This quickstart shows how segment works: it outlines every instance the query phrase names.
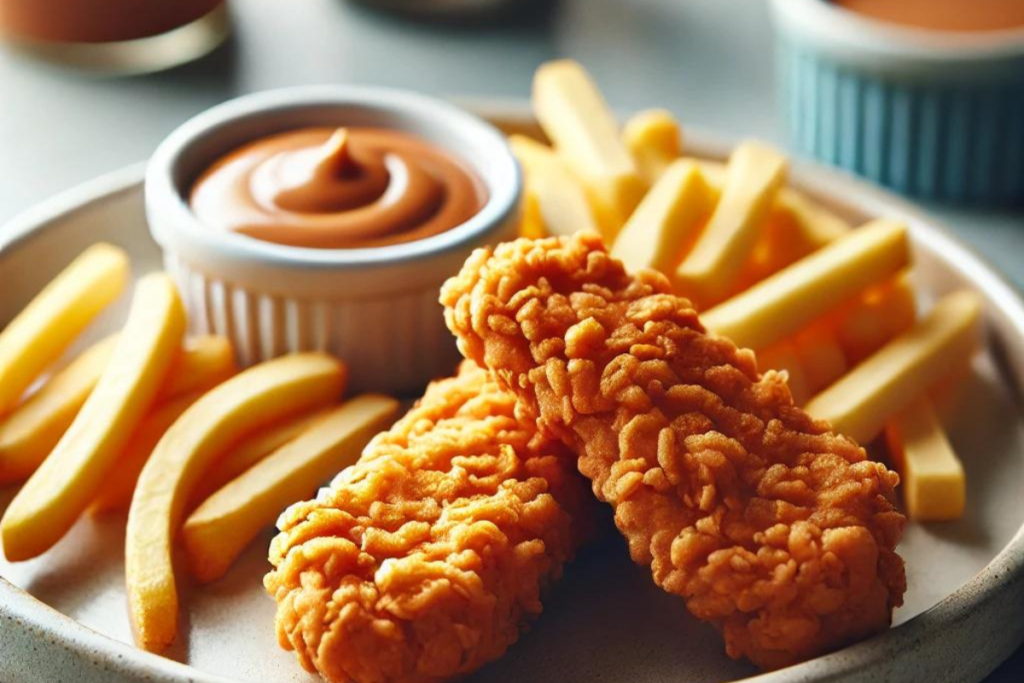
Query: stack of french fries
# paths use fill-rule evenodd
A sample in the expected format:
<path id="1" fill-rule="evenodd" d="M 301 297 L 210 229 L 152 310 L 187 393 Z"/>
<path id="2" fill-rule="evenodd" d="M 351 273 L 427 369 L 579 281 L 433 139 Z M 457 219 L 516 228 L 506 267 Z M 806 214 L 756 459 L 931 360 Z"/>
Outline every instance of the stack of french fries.
<path id="1" fill-rule="evenodd" d="M 945 296 L 919 321 L 910 272 L 911 262 L 907 226 L 900 221 L 876 220 L 856 229 L 786 184 L 788 161 L 780 152 L 758 142 L 744 142 L 734 149 L 726 164 L 685 156 L 680 125 L 668 112 L 657 110 L 636 114 L 621 128 L 594 83 L 577 62 L 559 61 L 543 65 L 535 75 L 533 110 L 550 143 L 515 134 L 509 140 L 526 173 L 522 234 L 529 236 L 569 234 L 581 229 L 597 230 L 629 269 L 652 268 L 665 273 L 680 294 L 692 300 L 706 328 L 756 352 L 760 369 L 785 372 L 795 403 L 864 445 L 883 435 L 900 475 L 907 512 L 917 520 L 947 520 L 961 517 L 965 503 L 965 473 L 929 400 L 928 390 L 966 364 L 979 345 L 980 299 L 966 290 Z"/>
<path id="2" fill-rule="evenodd" d="M 0 485 L 23 483 L 0 520 L 3 553 L 12 562 L 36 557 L 58 542 L 88 508 L 95 512 L 127 511 L 126 573 L 130 612 L 138 645 L 157 652 L 173 642 L 177 628 L 178 602 L 172 559 L 173 545 L 181 539 L 193 577 L 203 583 L 221 577 L 249 543 L 291 503 L 307 498 L 322 483 L 357 459 L 366 442 L 393 421 L 400 404 L 393 398 L 368 394 L 339 403 L 348 373 L 343 363 L 323 353 L 291 354 L 238 372 L 231 343 L 219 336 L 184 339 L 185 313 L 174 283 L 163 272 L 144 276 L 135 285 L 130 312 L 121 333 L 94 344 L 57 371 L 52 367 L 92 320 L 122 293 L 129 280 L 128 256 L 118 247 L 100 243 L 87 250 L 42 291 L 0 335 Z"/>

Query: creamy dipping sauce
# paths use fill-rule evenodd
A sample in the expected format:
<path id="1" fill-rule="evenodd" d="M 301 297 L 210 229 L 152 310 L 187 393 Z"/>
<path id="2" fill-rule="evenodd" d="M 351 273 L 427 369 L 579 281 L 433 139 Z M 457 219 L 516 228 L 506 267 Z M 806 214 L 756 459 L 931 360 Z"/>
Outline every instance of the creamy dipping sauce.
<path id="1" fill-rule="evenodd" d="M 1024 27 L 1024 0 L 833 0 L 834 4 L 864 15 L 883 21 L 926 29 L 963 32 L 1003 30 Z"/>
<path id="2" fill-rule="evenodd" d="M 258 239 L 285 245 L 321 248 L 349 248 L 385 245 L 422 239 L 457 227 L 479 212 L 486 200 L 486 190 L 477 175 L 460 160 L 431 144 L 393 129 L 357 128 L 308 128 L 281 133 L 251 142 L 221 159 L 199 177 L 191 191 L 190 204 L 198 219 L 211 228 L 238 232 Z"/>

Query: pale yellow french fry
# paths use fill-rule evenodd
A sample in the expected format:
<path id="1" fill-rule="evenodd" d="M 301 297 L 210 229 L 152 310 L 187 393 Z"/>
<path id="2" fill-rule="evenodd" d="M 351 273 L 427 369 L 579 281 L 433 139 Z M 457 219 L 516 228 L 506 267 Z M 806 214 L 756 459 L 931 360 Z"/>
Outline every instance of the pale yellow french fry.
<path id="1" fill-rule="evenodd" d="M 179 348 L 185 327 L 185 312 L 173 282 L 167 274 L 155 273 L 138 280 L 127 321 L 119 337 L 112 356 L 96 386 L 55 448 L 17 494 L 0 521 L 5 556 L 12 561 L 26 560 L 41 554 L 61 538 L 93 499 L 131 434 L 149 409 Z"/>
<path id="2" fill-rule="evenodd" d="M 787 375 L 787 383 L 796 405 L 803 405 L 811 395 L 807 376 L 800 357 L 795 345 L 787 341 L 783 341 L 757 353 L 758 368 L 762 373 L 768 370 L 784 371 Z"/>
<path id="3" fill-rule="evenodd" d="M 663 109 L 654 109 L 639 112 L 628 119 L 623 128 L 622 137 L 624 143 L 634 160 L 641 176 L 649 186 L 653 186 L 664 171 L 682 155 L 682 132 L 679 123 L 671 113 Z"/>
<path id="4" fill-rule="evenodd" d="M 649 267 L 669 274 L 699 235 L 712 208 L 707 201 L 708 193 L 707 186 L 696 165 L 689 161 L 680 160 L 671 164 L 644 198 L 618 235 L 611 250 L 611 255 L 623 261 L 630 271 Z"/>
<path id="5" fill-rule="evenodd" d="M 184 525 L 182 536 L 192 575 L 201 582 L 210 582 L 223 576 L 244 548 L 267 526 L 272 525 L 286 507 L 309 496 L 317 487 L 357 460 L 363 448 L 373 436 L 391 425 L 399 408 L 398 400 L 385 396 L 365 395 L 353 399 L 334 409 L 307 431 L 282 447 L 216 492 L 193 512 Z"/>
<path id="6" fill-rule="evenodd" d="M 0 422 L 0 485 L 21 481 L 29 477 L 53 449 L 72 422 L 98 381 L 113 353 L 117 340 L 117 335 L 107 338 L 88 348 L 64 368 L 52 377 L 35 393 Z"/>
<path id="7" fill-rule="evenodd" d="M 7 413 L 18 403 L 25 391 L 47 366 L 54 362 L 100 312 L 118 297 L 126 285 L 129 269 L 128 256 L 120 248 L 104 243 L 99 243 L 87 249 L 42 290 L 33 300 L 0 334 L 0 415 Z"/>
<path id="8" fill-rule="evenodd" d="M 850 362 L 856 364 L 879 349 L 889 340 L 913 326 L 916 316 L 916 304 L 909 271 L 905 270 L 889 281 L 865 291 L 853 304 L 840 311 L 837 316 L 838 340 Z"/>
<path id="9" fill-rule="evenodd" d="M 233 447 L 213 464 L 197 485 L 190 501 L 195 505 L 200 504 L 216 491 L 221 488 L 278 449 L 310 429 L 333 410 L 333 406 L 296 415 L 262 429 L 248 437 Z"/>
<path id="10" fill-rule="evenodd" d="M 156 407 L 141 421 L 103 483 L 90 508 L 93 513 L 128 511 L 138 478 L 153 450 L 170 426 L 202 395 L 201 391 L 171 399 Z"/>
<path id="11" fill-rule="evenodd" d="M 795 335 L 793 342 L 805 373 L 808 390 L 812 396 L 828 387 L 846 373 L 849 367 L 846 357 L 833 332 L 826 324 L 815 324 L 805 328 Z"/>
<path id="12" fill-rule="evenodd" d="M 249 368 L 210 391 L 184 412 L 164 435 L 147 461 L 137 483 L 128 517 L 125 552 L 129 613 L 137 645 L 149 651 L 162 651 L 175 639 L 178 621 L 178 597 L 172 563 L 172 543 L 179 529 L 188 499 L 198 480 L 214 461 L 234 444 L 266 423 L 334 402 L 342 392 L 346 372 L 340 361 L 321 353 L 304 353 L 284 356 Z"/>
<path id="13" fill-rule="evenodd" d="M 971 356 L 978 346 L 981 301 L 977 294 L 969 291 L 961 291 L 942 298 L 927 316 L 910 330 L 891 341 L 809 402 L 805 408 L 812 416 L 829 421 L 835 430 L 851 437 L 860 443 L 867 443 L 879 434 L 887 420 L 919 398 L 934 384 L 955 367 Z"/>
<path id="14" fill-rule="evenodd" d="M 694 301 L 701 310 L 718 303 L 729 294 L 753 248 L 759 235 L 759 228 L 771 212 L 778 189 L 786 182 L 787 159 L 775 150 L 755 142 L 745 142 L 735 149 L 730 158 L 726 180 L 719 201 L 705 229 L 694 247 L 676 270 L 674 279 L 679 292 Z"/>
<path id="15" fill-rule="evenodd" d="M 532 99 L 535 116 L 557 151 L 584 185 L 605 239 L 610 243 L 647 190 L 633 159 L 621 141 L 617 121 L 601 94 L 589 76 L 579 64 L 570 60 L 559 60 L 544 64 L 535 73 Z"/>
<path id="16" fill-rule="evenodd" d="M 55 447 L 74 419 L 99 380 L 115 348 L 119 336 L 113 335 L 86 350 L 62 370 L 46 381 L 42 388 L 0 422 L 0 484 L 22 481 L 32 474 Z M 210 388 L 233 374 L 237 370 L 230 341 L 222 337 L 204 336 L 186 340 L 159 389 L 154 403 L 170 400 L 185 393 Z"/>
<path id="17" fill-rule="evenodd" d="M 906 227 L 902 223 L 879 220 L 852 231 L 842 238 L 769 277 L 740 294 L 704 313 L 700 319 L 709 330 L 732 339 L 737 345 L 754 349 L 763 348 L 794 333 L 805 325 L 849 299 L 868 286 L 892 276 L 907 265 L 909 258 Z"/>
<path id="18" fill-rule="evenodd" d="M 886 426 L 886 440 L 896 468 L 900 475 L 904 502 L 910 518 L 919 521 L 946 521 L 960 518 L 965 508 L 966 498 L 966 478 L 962 464 L 956 455 L 929 400 L 923 397 L 896 415 Z"/>
<path id="19" fill-rule="evenodd" d="M 512 136 L 509 140 L 510 146 L 524 169 L 527 197 L 534 197 L 545 234 L 554 235 L 569 235 L 581 230 L 599 230 L 585 192 L 579 181 L 567 168 L 564 161 L 550 148 L 532 139 L 521 136 Z"/>

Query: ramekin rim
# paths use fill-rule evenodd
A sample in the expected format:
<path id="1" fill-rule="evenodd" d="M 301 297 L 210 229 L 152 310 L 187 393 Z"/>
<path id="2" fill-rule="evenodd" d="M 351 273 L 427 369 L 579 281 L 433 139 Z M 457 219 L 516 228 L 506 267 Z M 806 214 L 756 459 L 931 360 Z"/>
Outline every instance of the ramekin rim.
<path id="1" fill-rule="evenodd" d="M 201 112 L 181 124 L 160 143 L 147 165 L 145 177 L 145 201 L 147 214 L 157 210 L 167 215 L 160 221 L 148 220 L 155 239 L 166 249 L 165 232 L 172 231 L 185 238 L 195 246 L 227 259 L 268 266 L 313 269 L 357 269 L 387 266 L 428 259 L 467 246 L 500 228 L 517 210 L 523 187 L 522 171 L 505 138 L 492 124 L 450 102 L 410 90 L 373 86 L 338 84 L 322 84 L 285 87 L 252 93 L 228 100 Z M 216 128 L 271 112 L 327 106 L 353 106 L 363 106 L 419 117 L 424 115 L 443 122 L 450 132 L 465 139 L 484 140 L 500 152 L 493 161 L 501 166 L 500 175 L 508 177 L 509 182 L 488 187 L 488 197 L 480 211 L 460 226 L 423 239 L 376 247 L 329 249 L 282 245 L 227 231 L 208 228 L 199 221 L 178 189 L 172 174 L 175 162 L 194 140 Z"/>
<path id="2" fill-rule="evenodd" d="M 936 64 L 997 61 L 1024 58 L 1024 28 L 1005 29 L 981 32 L 960 32 L 920 28 L 887 22 L 862 15 L 827 0 L 771 0 L 771 6 L 776 19 L 782 19 L 786 28 L 803 36 L 819 38 L 818 45 L 827 48 L 844 48 L 863 53 L 916 62 Z"/>

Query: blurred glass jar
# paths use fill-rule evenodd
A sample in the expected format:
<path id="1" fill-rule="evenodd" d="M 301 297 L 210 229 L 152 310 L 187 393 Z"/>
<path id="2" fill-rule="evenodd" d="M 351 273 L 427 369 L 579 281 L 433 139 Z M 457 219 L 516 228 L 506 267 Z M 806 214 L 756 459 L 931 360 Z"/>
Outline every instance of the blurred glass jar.
<path id="1" fill-rule="evenodd" d="M 229 23 L 225 0 L 159 0 L 151 2 L 136 0 L 0 0 L 0 35 L 17 48 L 44 59 L 87 71 L 122 74 L 149 72 L 169 68 L 200 57 L 219 45 L 228 34 Z"/>

